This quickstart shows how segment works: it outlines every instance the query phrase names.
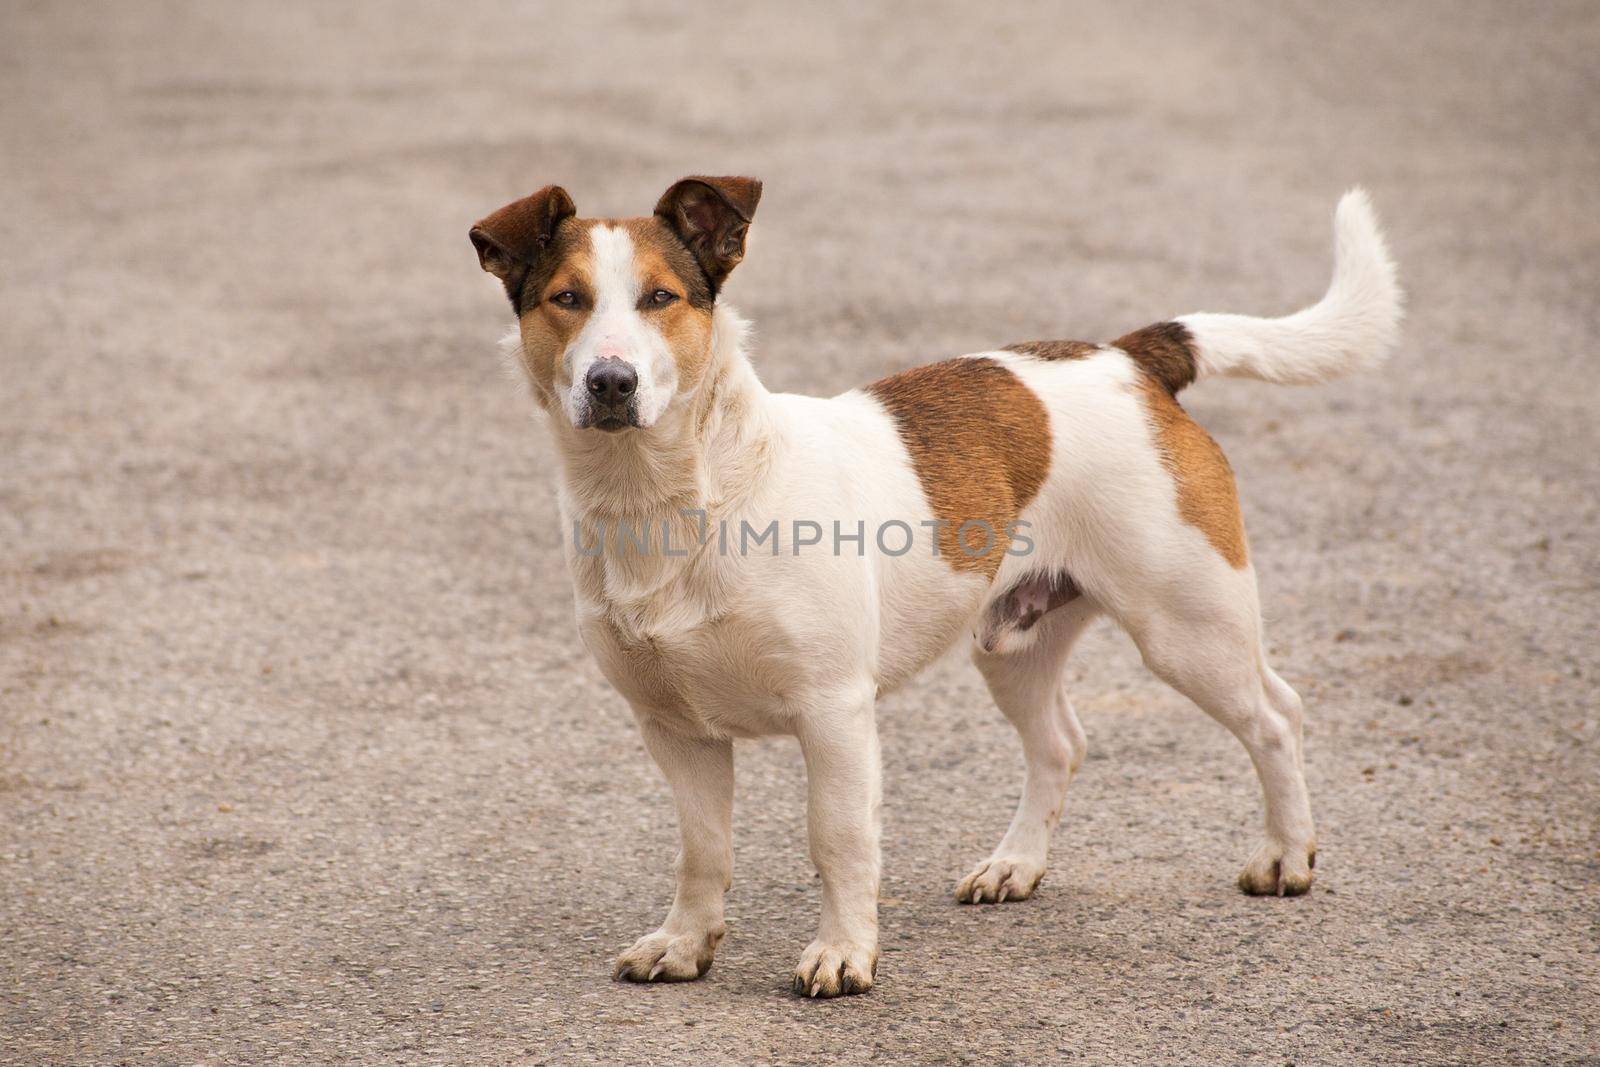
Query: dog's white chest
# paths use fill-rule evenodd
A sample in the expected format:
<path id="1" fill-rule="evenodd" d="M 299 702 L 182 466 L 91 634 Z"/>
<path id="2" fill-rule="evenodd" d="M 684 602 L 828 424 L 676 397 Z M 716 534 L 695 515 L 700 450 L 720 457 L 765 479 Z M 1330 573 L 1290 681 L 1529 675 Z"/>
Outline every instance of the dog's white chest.
<path id="1" fill-rule="evenodd" d="M 777 628 L 738 614 L 706 619 L 691 625 L 668 628 L 641 626 L 622 613 L 604 609 L 582 622 L 585 639 L 605 675 L 638 712 L 663 719 L 676 728 L 690 733 L 750 737 L 783 731 L 784 693 L 798 676 L 802 660 Z"/>

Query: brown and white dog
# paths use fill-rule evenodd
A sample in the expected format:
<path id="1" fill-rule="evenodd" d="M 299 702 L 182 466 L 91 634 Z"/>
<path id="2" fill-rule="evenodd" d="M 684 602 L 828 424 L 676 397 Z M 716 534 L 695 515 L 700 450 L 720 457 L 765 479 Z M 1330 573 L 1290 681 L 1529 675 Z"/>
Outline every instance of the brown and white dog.
<path id="1" fill-rule="evenodd" d="M 1353 190 L 1337 206 L 1334 282 L 1318 304 L 1281 319 L 1194 313 L 1100 345 L 1066 341 L 1024 343 L 913 369 L 831 399 L 769 393 L 747 361 L 745 325 L 718 295 L 742 256 L 762 185 L 749 177 L 690 177 L 668 188 L 649 218 L 580 219 L 566 191 L 549 186 L 490 215 L 470 230 L 482 267 L 502 280 L 519 322 L 509 341 L 549 422 L 560 463 L 560 508 L 581 636 L 604 673 L 627 701 L 674 794 L 682 837 L 675 898 L 663 924 L 620 955 L 616 975 L 636 981 L 689 980 L 706 973 L 724 931 L 723 896 L 730 883 L 734 739 L 786 733 L 799 739 L 808 773 L 810 851 L 822 880 L 821 926 L 795 970 L 794 989 L 812 997 L 864 992 L 872 986 L 878 953 L 880 769 L 874 703 L 965 637 L 997 705 L 1019 732 L 1027 764 L 1021 800 L 1003 840 L 955 888 L 959 901 L 981 903 L 1026 899 L 1039 884 L 1070 779 L 1085 756 L 1085 737 L 1062 685 L 1068 651 L 1092 619 L 1106 614 L 1131 634 L 1149 668 L 1230 730 L 1248 750 L 1265 792 L 1265 838 L 1237 880 L 1247 894 L 1299 895 L 1311 886 L 1316 845 L 1302 762 L 1301 699 L 1266 663 L 1256 586 L 1230 468 L 1219 448 L 1174 399 L 1194 380 L 1226 374 L 1292 384 L 1323 381 L 1380 360 L 1395 341 L 1401 306 L 1393 269 L 1365 194 Z"/>

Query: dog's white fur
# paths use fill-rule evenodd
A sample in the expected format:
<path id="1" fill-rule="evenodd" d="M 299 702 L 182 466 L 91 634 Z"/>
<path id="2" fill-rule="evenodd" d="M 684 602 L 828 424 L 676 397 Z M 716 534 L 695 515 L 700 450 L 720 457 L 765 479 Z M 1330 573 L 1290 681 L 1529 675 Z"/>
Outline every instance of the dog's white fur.
<path id="1" fill-rule="evenodd" d="M 621 954 L 617 973 L 640 980 L 688 979 L 703 973 L 724 930 L 723 895 L 730 883 L 733 739 L 785 733 L 799 738 L 809 778 L 810 851 L 822 877 L 822 923 L 796 970 L 796 989 L 814 996 L 864 990 L 872 984 L 877 954 L 879 762 L 874 703 L 975 629 L 990 601 L 1028 571 L 1048 567 L 1070 574 L 1083 596 L 973 657 L 1000 708 L 1021 734 L 1027 773 L 1014 820 L 992 855 L 959 882 L 959 898 L 974 902 L 1025 898 L 1041 878 L 1069 780 L 1084 757 L 1086 739 L 1061 684 L 1067 654 L 1089 621 L 1107 614 L 1131 633 L 1149 667 L 1233 732 L 1249 751 L 1265 791 L 1266 835 L 1240 879 L 1252 891 L 1298 892 L 1308 886 L 1316 842 L 1301 762 L 1301 700 L 1266 664 L 1253 568 L 1229 566 L 1195 526 L 1185 523 L 1128 355 L 1108 346 L 1083 359 L 1044 361 L 1006 352 L 980 353 L 1009 367 L 1046 405 L 1053 449 L 1046 483 L 1023 514 L 1035 552 L 1006 558 L 993 582 L 920 549 L 896 557 L 877 550 L 872 532 L 891 519 L 916 524 L 935 519 L 895 422 L 873 394 L 855 390 L 829 400 L 767 392 L 745 358 L 746 327 L 724 303 L 715 308 L 710 366 L 692 394 L 681 390 L 635 306 L 639 297 L 625 234 L 598 224 L 591 236 L 601 290 L 595 316 L 562 362 L 566 389 L 580 389 L 587 363 L 608 354 L 637 357 L 649 420 L 639 429 L 616 434 L 576 429 L 566 408 L 551 418 L 562 466 L 560 505 L 583 640 L 636 715 L 645 743 L 671 785 L 683 834 L 674 901 L 663 925 Z M 1204 313 L 1181 318 L 1199 344 L 1198 373 L 1243 375 L 1284 382 L 1320 381 L 1381 359 L 1394 341 L 1400 306 L 1393 270 L 1365 195 L 1356 190 L 1340 203 L 1335 281 L 1321 304 L 1279 320 Z M 685 555 L 610 551 L 587 556 L 573 540 L 620 521 L 670 532 L 672 546 L 701 544 Z M 763 529 L 779 521 L 780 551 L 720 552 L 717 530 Z M 818 523 L 828 535 L 817 549 L 795 551 L 787 536 L 795 519 Z M 833 521 L 848 534 L 865 524 L 865 550 L 831 551 Z"/>
<path id="2" fill-rule="evenodd" d="M 1366 192 L 1358 187 L 1342 197 L 1335 214 L 1336 262 L 1334 278 L 1324 298 L 1316 304 L 1286 317 L 1268 320 L 1232 314 L 1199 313 L 1183 316 L 1176 320 L 1188 328 L 1200 348 L 1199 378 L 1217 375 L 1254 378 L 1282 384 L 1316 384 L 1376 364 L 1394 346 L 1401 310 L 1395 274 Z"/>

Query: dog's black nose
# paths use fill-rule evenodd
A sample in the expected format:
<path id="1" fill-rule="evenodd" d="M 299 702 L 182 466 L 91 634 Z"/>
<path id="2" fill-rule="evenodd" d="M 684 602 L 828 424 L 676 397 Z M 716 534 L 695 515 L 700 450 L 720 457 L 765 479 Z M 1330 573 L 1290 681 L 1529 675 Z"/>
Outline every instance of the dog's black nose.
<path id="1" fill-rule="evenodd" d="M 606 405 L 616 405 L 626 402 L 633 394 L 637 386 L 637 373 L 629 364 L 617 359 L 603 359 L 592 365 L 586 375 L 586 387 L 595 400 Z"/>

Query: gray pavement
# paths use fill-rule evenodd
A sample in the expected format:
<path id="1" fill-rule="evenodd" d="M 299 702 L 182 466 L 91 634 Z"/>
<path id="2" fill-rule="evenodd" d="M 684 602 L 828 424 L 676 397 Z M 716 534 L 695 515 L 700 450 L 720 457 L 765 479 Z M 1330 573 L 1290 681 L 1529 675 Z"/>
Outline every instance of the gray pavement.
<path id="1" fill-rule="evenodd" d="M 1600 1055 L 1600 718 L 1594 697 L 1599 578 L 1600 9 L 1593 5 L 1294 3 L 1169 6 L 749 6 L 718 16 L 662 5 L 8 3 L 0 23 L 0 1063 L 1595 1062 Z M 803 778 L 796 748 L 780 740 L 741 748 L 731 935 L 702 983 L 639 989 L 610 982 L 612 956 L 658 920 L 669 898 L 674 819 L 625 711 L 575 644 L 553 510 L 552 460 L 529 398 L 493 348 L 509 313 L 464 239 L 470 221 L 543 183 L 563 182 L 586 214 L 642 213 L 673 178 L 692 172 L 756 173 L 768 182 L 750 252 L 727 295 L 757 322 L 760 373 L 774 387 L 829 394 L 915 362 L 1037 336 L 1099 339 L 1186 310 L 1281 313 L 1315 297 L 1327 279 L 1331 206 L 1345 186 L 1366 183 L 1388 228 L 1410 298 L 1404 346 L 1383 372 L 1314 391 L 1217 382 L 1187 396 L 1237 467 L 1278 669 L 1307 697 L 1308 768 L 1322 845 L 1315 892 L 1299 900 L 1245 899 L 1232 882 L 1259 835 L 1258 791 L 1240 746 L 1142 670 L 1126 638 L 1100 627 L 1076 656 L 1072 688 L 1092 745 L 1038 898 L 998 908 L 958 907 L 952 885 L 1003 831 L 1020 786 L 1020 750 L 968 665 L 953 658 L 883 705 L 886 867 L 881 982 L 868 997 L 810 1004 L 786 992 L 819 904 L 803 841 Z"/>

